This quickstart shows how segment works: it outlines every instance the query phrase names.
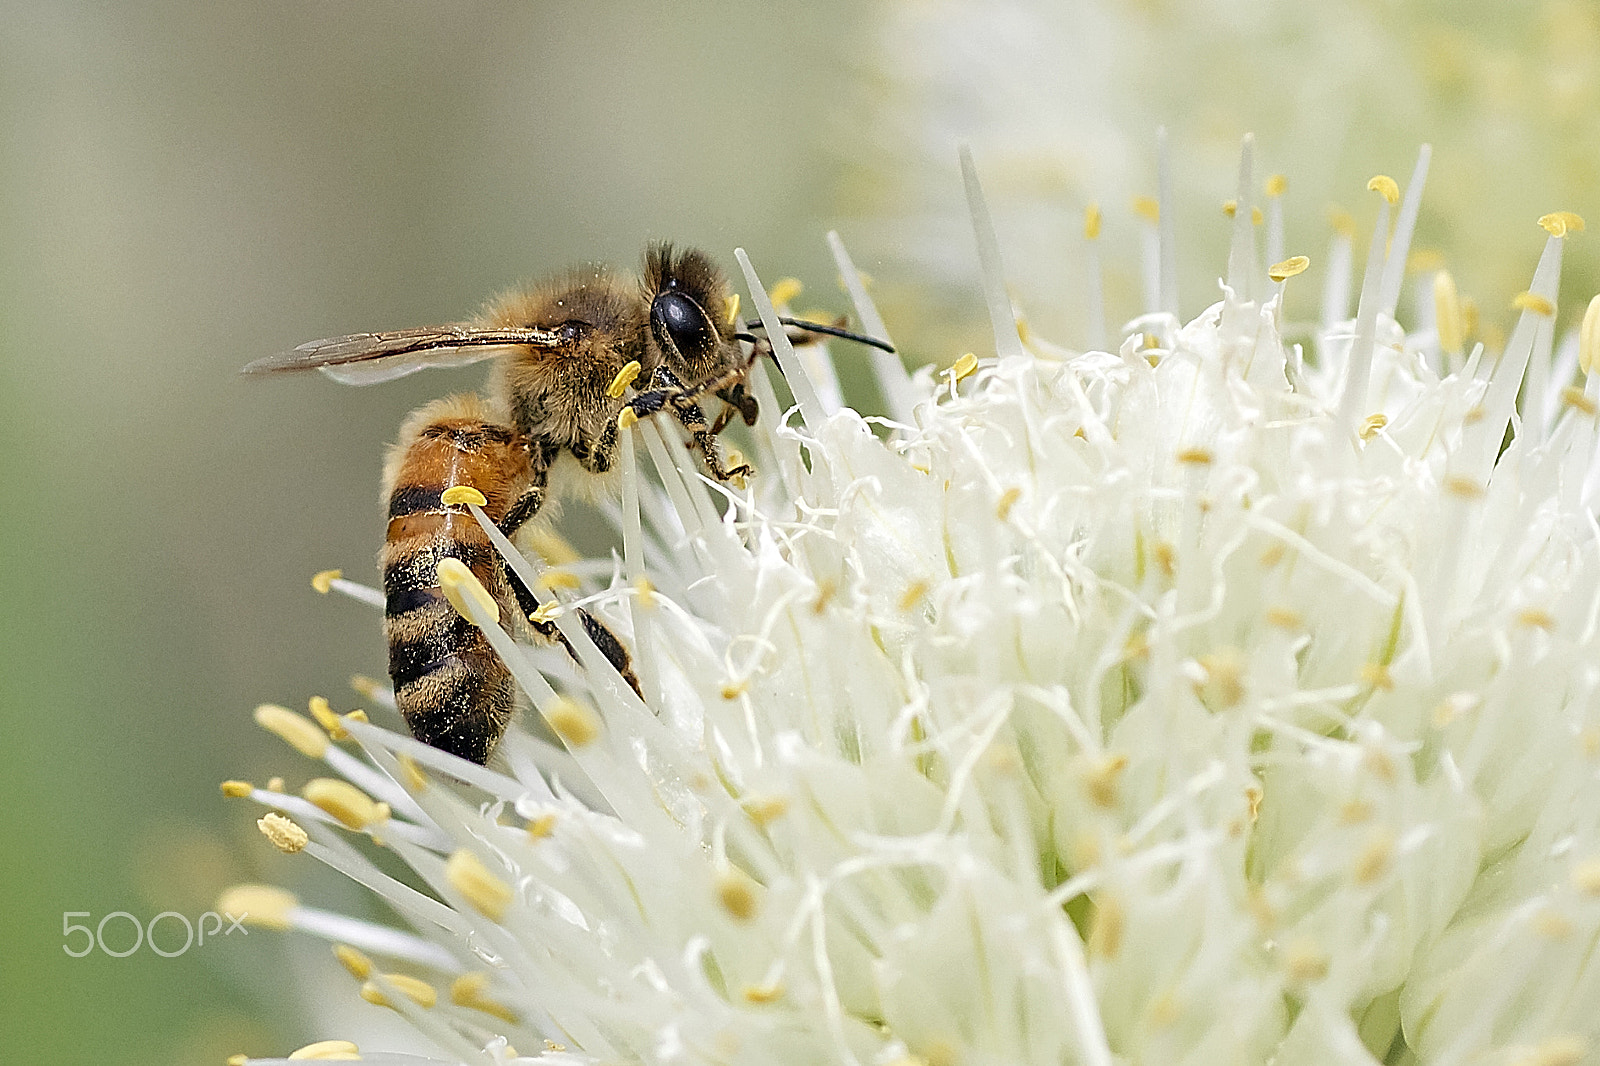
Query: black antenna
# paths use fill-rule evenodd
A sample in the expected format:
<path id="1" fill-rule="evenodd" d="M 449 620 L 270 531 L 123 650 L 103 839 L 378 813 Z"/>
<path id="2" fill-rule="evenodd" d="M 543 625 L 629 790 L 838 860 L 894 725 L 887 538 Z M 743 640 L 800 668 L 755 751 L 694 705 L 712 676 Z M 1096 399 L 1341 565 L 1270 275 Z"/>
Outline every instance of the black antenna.
<path id="1" fill-rule="evenodd" d="M 784 316 L 777 316 L 781 324 L 809 332 L 823 334 L 849 340 L 893 354 L 896 349 L 888 342 L 833 326 Z M 744 324 L 746 329 L 762 329 L 762 322 L 748 322 Z M 739 339 L 747 339 L 754 343 L 754 337 L 747 334 L 737 335 Z"/>

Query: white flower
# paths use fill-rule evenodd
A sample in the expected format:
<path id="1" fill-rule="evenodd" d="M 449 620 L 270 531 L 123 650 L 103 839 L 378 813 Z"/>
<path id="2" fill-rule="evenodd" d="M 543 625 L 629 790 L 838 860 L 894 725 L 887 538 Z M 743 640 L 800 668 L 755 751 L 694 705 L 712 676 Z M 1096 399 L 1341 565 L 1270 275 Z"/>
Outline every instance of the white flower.
<path id="1" fill-rule="evenodd" d="M 278 898 L 252 901 L 279 923 L 340 940 L 345 963 L 454 1062 L 846 1064 L 1588 1062 L 1600 1030 L 1600 528 L 1594 519 L 1597 381 L 1563 387 L 1600 341 L 1600 311 L 1553 357 L 1553 307 L 1563 239 L 1582 222 L 1559 215 L 1505 351 L 1466 350 L 1447 278 L 1426 278 L 1425 325 L 1408 334 L 1393 319 L 1427 154 L 1388 237 L 1393 182 L 1377 181 L 1379 214 L 1356 317 L 1311 331 L 1280 319 L 1282 288 L 1256 260 L 1248 144 L 1223 298 L 1187 323 L 1157 310 L 1132 323 L 1116 351 L 1074 353 L 1016 333 L 971 161 L 966 165 L 998 352 L 910 386 L 878 364 L 896 420 L 864 420 L 778 347 L 801 417 L 759 430 L 756 481 L 738 496 L 706 481 L 661 426 L 640 427 L 663 492 L 636 476 L 628 440 L 618 573 L 578 597 L 629 637 L 647 700 L 635 699 L 566 613 L 558 620 L 589 669 L 499 640 L 537 711 L 507 737 L 498 769 L 471 766 L 371 723 L 342 719 L 364 756 L 351 755 L 301 718 L 269 710 L 264 722 L 367 794 L 318 783 L 301 798 L 232 784 L 310 831 L 304 849 L 385 897 L 409 929 L 384 929 Z M 363 832 L 410 867 L 409 881 L 390 876 L 348 837 Z M 1336 245 L 1328 293 L 1341 308 L 1349 287 Z M 364 1062 L 413 1063 L 438 1059 L 362 1051 Z M 760 372 L 753 380 L 764 409 L 780 409 Z M 756 304 L 772 309 L 741 253 Z"/>

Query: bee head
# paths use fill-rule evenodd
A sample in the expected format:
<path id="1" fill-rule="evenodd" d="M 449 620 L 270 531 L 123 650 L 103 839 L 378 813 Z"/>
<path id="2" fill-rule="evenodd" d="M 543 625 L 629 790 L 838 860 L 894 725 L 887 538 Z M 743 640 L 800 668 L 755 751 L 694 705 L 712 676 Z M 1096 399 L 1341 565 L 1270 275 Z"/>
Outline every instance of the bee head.
<path id="1" fill-rule="evenodd" d="M 724 275 L 704 253 L 691 249 L 677 254 L 669 243 L 651 245 L 645 253 L 644 284 L 650 302 L 649 323 L 651 336 L 670 367 L 687 380 L 703 380 L 720 368 L 725 348 L 732 343 L 732 327 L 716 314 L 728 305 L 729 291 Z"/>

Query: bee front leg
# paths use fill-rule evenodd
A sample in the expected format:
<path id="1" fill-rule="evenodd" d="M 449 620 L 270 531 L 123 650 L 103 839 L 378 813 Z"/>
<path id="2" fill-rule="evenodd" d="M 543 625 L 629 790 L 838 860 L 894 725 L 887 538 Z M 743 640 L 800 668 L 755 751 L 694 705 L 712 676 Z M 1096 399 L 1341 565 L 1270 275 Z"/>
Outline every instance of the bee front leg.
<path id="1" fill-rule="evenodd" d="M 669 407 L 693 437 L 693 446 L 699 449 L 712 476 L 721 482 L 753 473 L 753 468 L 743 462 L 730 470 L 723 466 L 715 434 L 708 426 L 703 412 L 693 398 L 703 392 L 729 388 L 738 383 L 743 371 L 727 374 L 700 390 L 689 390 L 666 367 L 658 367 L 652 376 L 651 389 L 637 395 L 628 403 L 635 415 L 642 418 Z"/>

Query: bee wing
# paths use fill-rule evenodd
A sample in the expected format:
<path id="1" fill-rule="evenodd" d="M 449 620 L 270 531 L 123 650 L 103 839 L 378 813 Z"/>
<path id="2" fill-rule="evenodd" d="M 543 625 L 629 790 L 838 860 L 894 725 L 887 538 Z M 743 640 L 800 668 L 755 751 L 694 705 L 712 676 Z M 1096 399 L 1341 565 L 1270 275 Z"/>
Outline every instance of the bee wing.
<path id="1" fill-rule="evenodd" d="M 363 333 L 309 342 L 289 351 L 254 361 L 242 369 L 248 375 L 317 369 L 342 383 L 360 385 L 395 379 L 428 367 L 455 367 L 483 360 L 520 345 L 554 349 L 568 343 L 559 333 L 540 329 L 484 329 L 468 326 L 439 326 L 377 333 Z"/>

